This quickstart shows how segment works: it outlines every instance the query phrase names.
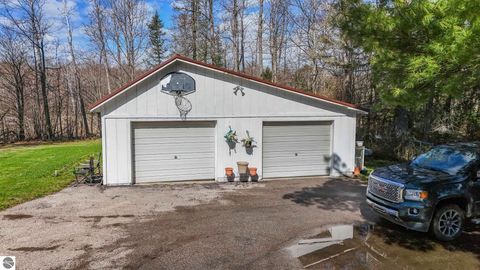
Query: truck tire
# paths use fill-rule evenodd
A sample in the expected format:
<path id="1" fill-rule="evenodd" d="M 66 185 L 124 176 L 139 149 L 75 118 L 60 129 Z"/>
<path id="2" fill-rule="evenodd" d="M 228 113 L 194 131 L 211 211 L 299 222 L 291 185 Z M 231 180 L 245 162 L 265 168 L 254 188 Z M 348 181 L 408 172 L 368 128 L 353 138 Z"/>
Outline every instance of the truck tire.
<path id="1" fill-rule="evenodd" d="M 440 207 L 435 213 L 434 218 L 432 222 L 432 229 L 433 233 L 438 240 L 443 241 L 451 241 L 457 238 L 462 234 L 464 223 L 465 215 L 464 211 L 458 206 L 454 204 L 451 204 Z"/>

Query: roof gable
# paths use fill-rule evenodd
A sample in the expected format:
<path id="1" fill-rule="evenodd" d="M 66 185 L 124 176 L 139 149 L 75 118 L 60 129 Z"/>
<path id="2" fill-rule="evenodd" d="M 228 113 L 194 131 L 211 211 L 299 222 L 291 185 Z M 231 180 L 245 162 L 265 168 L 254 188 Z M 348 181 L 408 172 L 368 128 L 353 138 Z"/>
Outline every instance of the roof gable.
<path id="1" fill-rule="evenodd" d="M 269 81 L 240 72 L 235 71 L 194 60 L 181 55 L 176 54 L 167 60 L 142 74 L 133 80 L 129 81 L 121 87 L 107 95 L 106 95 L 90 106 L 90 111 L 93 112 L 119 95 L 134 87 L 163 69 L 177 61 L 179 61 L 220 72 L 245 79 L 279 89 L 324 102 L 351 109 L 358 113 L 367 113 L 355 105 L 326 97 L 302 90 L 287 86 L 280 85 Z"/>

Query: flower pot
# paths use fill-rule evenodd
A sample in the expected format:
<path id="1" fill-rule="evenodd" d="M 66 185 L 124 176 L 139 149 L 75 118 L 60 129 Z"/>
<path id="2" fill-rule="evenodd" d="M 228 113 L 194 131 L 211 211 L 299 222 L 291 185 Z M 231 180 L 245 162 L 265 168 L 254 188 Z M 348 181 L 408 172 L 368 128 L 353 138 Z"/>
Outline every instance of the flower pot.
<path id="1" fill-rule="evenodd" d="M 364 143 L 363 141 L 356 141 L 356 146 L 358 147 L 362 147 Z"/>
<path id="2" fill-rule="evenodd" d="M 249 167 L 249 172 L 250 176 L 256 176 L 257 174 L 257 168 L 255 167 Z"/>
<path id="3" fill-rule="evenodd" d="M 241 174 L 247 174 L 248 164 L 250 163 L 246 162 L 240 161 L 238 162 L 237 163 L 238 169 L 238 173 Z"/>
<path id="4" fill-rule="evenodd" d="M 225 170 L 226 175 L 229 177 L 233 176 L 233 168 L 231 167 L 226 167 Z"/>

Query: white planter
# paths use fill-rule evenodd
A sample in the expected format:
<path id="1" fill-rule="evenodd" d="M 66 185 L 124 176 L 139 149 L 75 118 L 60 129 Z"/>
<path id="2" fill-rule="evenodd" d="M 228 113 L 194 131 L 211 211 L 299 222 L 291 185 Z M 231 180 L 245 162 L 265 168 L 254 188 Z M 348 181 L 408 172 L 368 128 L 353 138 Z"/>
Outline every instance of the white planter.
<path id="1" fill-rule="evenodd" d="M 364 142 L 362 141 L 356 141 L 356 146 L 361 147 L 363 146 Z"/>

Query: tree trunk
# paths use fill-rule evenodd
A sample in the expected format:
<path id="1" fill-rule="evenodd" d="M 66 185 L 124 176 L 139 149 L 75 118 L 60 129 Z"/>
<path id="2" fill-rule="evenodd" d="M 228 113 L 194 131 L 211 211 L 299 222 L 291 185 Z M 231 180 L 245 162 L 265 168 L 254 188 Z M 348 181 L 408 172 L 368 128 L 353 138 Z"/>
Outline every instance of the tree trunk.
<path id="1" fill-rule="evenodd" d="M 191 20 L 192 20 L 191 24 L 192 30 L 192 57 L 195 61 L 197 58 L 197 18 L 198 14 L 197 5 L 197 0 L 191 0 L 191 5 L 192 15 Z"/>
<path id="2" fill-rule="evenodd" d="M 53 137 L 53 133 L 50 115 L 48 100 L 47 86 L 46 65 L 45 59 L 44 44 L 43 38 L 40 38 L 39 49 L 39 53 L 41 60 L 40 74 L 41 90 L 43 100 L 44 114 L 47 132 L 47 139 L 52 141 Z"/>
<path id="3" fill-rule="evenodd" d="M 239 45 L 239 36 L 238 15 L 238 0 L 233 0 L 232 21 L 231 26 L 232 42 L 233 48 L 232 46 L 233 51 L 234 61 L 234 70 L 237 71 L 240 69 Z"/>
<path id="4" fill-rule="evenodd" d="M 259 76 L 262 74 L 263 70 L 263 4 L 264 0 L 259 0 L 259 16 L 258 20 L 257 37 L 257 75 Z"/>
<path id="5" fill-rule="evenodd" d="M 210 45 L 210 53 L 211 63 L 214 64 L 216 63 L 216 51 L 215 32 L 214 24 L 213 5 L 213 0 L 208 0 L 208 4 L 209 14 L 208 16 L 209 20 L 209 25 Z"/>
<path id="6" fill-rule="evenodd" d="M 78 99 L 80 103 L 80 107 L 83 124 L 85 131 L 85 136 L 87 137 L 90 135 L 87 114 L 82 94 L 82 89 L 81 80 L 76 60 L 76 56 L 74 51 L 73 42 L 73 35 L 72 30 L 69 19 L 66 0 L 64 0 L 64 5 L 65 19 L 67 27 L 68 33 L 68 37 L 67 37 L 69 48 L 71 58 L 74 70 L 77 90 Z"/>

